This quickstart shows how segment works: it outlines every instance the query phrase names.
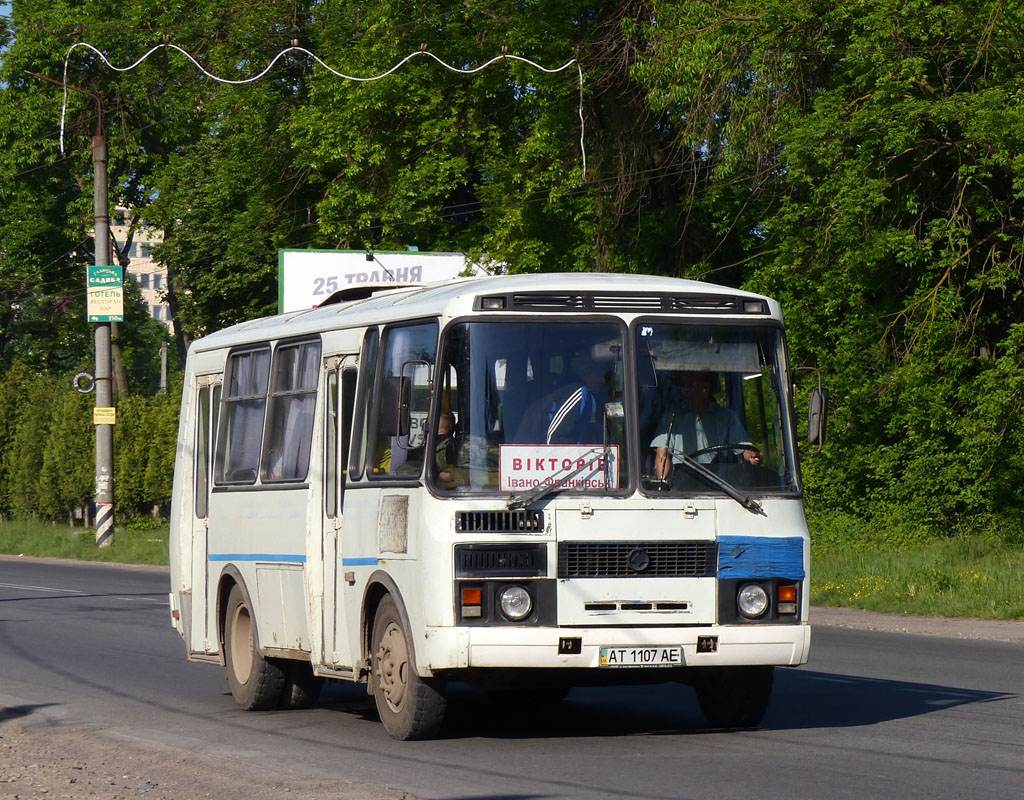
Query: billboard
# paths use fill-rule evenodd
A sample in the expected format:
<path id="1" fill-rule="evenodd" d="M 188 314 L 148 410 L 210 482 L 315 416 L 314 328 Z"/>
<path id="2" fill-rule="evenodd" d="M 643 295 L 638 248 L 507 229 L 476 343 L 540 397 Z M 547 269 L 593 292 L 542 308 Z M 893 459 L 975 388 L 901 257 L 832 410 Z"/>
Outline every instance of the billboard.
<path id="1" fill-rule="evenodd" d="M 433 253 L 413 251 L 389 252 L 374 252 L 342 250 L 296 250 L 284 249 L 279 251 L 279 313 L 315 308 L 337 290 L 360 284 L 414 283 L 450 280 L 463 274 L 467 267 L 466 256 L 460 253 Z"/>

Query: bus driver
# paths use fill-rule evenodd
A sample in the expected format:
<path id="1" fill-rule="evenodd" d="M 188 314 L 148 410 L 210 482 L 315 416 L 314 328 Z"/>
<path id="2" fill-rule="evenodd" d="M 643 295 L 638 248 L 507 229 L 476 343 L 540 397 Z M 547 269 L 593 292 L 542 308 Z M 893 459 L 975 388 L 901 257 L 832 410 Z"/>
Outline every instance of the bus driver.
<path id="1" fill-rule="evenodd" d="M 681 415 L 671 412 L 662 418 L 658 433 L 650 444 L 655 449 L 654 476 L 661 481 L 667 479 L 671 464 L 683 462 L 677 453 L 692 455 L 697 462 L 704 464 L 712 463 L 718 454 L 714 449 L 726 445 L 736 445 L 746 463 L 757 466 L 762 464 L 761 452 L 753 445 L 737 414 L 714 400 L 714 376 L 708 372 L 689 372 L 684 375 L 684 390 L 689 402 L 689 410 Z"/>

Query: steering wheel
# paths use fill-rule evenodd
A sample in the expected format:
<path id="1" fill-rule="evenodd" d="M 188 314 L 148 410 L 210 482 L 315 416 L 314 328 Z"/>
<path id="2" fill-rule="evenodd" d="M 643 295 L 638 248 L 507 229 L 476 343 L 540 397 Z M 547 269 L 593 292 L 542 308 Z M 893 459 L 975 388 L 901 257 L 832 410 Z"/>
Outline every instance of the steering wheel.
<path id="1" fill-rule="evenodd" d="M 745 450 L 757 450 L 750 446 L 734 444 L 720 444 L 703 448 L 687 454 L 688 458 L 695 458 L 701 455 L 714 452 Z"/>

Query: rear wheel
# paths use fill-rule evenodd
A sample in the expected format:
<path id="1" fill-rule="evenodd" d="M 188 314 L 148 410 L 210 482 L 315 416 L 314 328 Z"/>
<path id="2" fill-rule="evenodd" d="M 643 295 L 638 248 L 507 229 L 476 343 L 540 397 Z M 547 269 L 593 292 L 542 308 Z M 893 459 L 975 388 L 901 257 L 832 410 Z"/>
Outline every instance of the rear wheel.
<path id="1" fill-rule="evenodd" d="M 309 708 L 316 703 L 325 679 L 314 674 L 310 663 L 302 661 L 292 660 L 286 662 L 285 677 L 279 706 L 284 709 L 302 709 Z"/>
<path id="2" fill-rule="evenodd" d="M 733 666 L 708 669 L 694 684 L 699 705 L 711 726 L 722 728 L 740 728 L 757 726 L 767 709 L 772 690 L 774 666 Z"/>
<path id="3" fill-rule="evenodd" d="M 235 584 L 229 595 L 225 620 L 224 645 L 227 676 L 231 692 L 237 704 L 244 710 L 264 710 L 276 707 L 281 698 L 285 677 L 284 671 L 276 660 L 264 658 L 258 651 L 256 644 L 255 620 L 240 586 Z"/>
<path id="4" fill-rule="evenodd" d="M 443 683 L 419 677 L 416 673 L 411 649 L 397 607 L 389 595 L 380 602 L 374 621 L 371 642 L 373 694 L 380 718 L 389 735 L 398 740 L 424 739 L 431 738 L 437 734 L 443 722 L 446 709 L 446 701 Z"/>

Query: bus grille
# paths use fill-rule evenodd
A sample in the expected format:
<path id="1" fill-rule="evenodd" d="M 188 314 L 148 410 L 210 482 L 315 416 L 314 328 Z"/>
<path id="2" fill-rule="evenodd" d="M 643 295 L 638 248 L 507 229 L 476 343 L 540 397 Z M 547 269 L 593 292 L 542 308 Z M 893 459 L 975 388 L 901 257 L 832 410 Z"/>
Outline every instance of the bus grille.
<path id="1" fill-rule="evenodd" d="M 655 542 L 561 542 L 558 548 L 558 578 L 665 577 L 715 577 L 717 567 L 717 543 L 708 541 L 659 541 Z"/>
<path id="2" fill-rule="evenodd" d="M 518 510 L 514 511 L 456 511 L 455 520 L 456 533 L 473 533 L 477 532 L 498 533 L 540 532 L 544 530 L 543 511 Z"/>

